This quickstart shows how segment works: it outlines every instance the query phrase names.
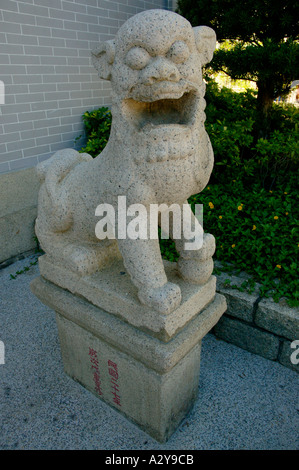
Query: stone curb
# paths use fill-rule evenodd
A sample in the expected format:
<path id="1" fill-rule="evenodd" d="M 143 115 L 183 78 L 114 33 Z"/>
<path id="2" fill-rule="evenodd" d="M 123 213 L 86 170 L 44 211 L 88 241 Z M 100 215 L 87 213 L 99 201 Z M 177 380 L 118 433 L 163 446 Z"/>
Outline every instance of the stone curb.
<path id="1" fill-rule="evenodd" d="M 290 308 L 283 299 L 278 304 L 269 298 L 260 298 L 258 292 L 258 285 L 252 293 L 237 290 L 248 276 L 242 275 L 239 277 L 222 272 L 221 274 L 217 275 L 217 286 L 216 291 L 226 297 L 227 303 L 227 310 L 223 316 L 212 331 L 217 337 L 248 351 L 279 363 L 293 370 L 299 372 L 299 363 L 298 365 L 299 356 L 296 352 L 297 346 L 293 342 L 299 339 L 299 308 Z"/>

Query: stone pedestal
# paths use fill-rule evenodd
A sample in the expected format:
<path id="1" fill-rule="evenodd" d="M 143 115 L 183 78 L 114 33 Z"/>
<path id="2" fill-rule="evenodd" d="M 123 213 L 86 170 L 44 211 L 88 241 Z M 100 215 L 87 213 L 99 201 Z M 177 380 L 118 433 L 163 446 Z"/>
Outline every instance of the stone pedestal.
<path id="1" fill-rule="evenodd" d="M 123 414 L 160 442 L 167 440 L 191 408 L 197 396 L 200 362 L 201 340 L 217 322 L 226 309 L 225 297 L 215 293 L 215 280 L 213 275 L 205 286 L 190 285 L 175 276 L 175 263 L 166 264 L 166 271 L 169 278 L 179 284 L 182 291 L 182 303 L 177 310 L 168 315 L 161 315 L 140 304 L 136 291 L 119 260 L 99 273 L 77 279 L 75 274 L 65 272 L 63 267 L 53 266 L 46 255 L 40 258 L 41 277 L 35 279 L 31 285 L 32 292 L 44 303 L 56 311 L 58 328 L 63 362 L 66 373 L 100 398 Z"/>

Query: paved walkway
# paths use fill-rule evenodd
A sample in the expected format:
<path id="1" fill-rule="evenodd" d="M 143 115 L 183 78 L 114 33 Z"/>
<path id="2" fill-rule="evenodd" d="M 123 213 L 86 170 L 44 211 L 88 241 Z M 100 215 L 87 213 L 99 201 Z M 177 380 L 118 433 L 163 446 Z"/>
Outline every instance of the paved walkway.
<path id="1" fill-rule="evenodd" d="M 191 412 L 166 444 L 158 443 L 78 384 L 65 375 L 61 360 L 54 313 L 31 294 L 29 287 L 30 281 L 39 274 L 36 266 L 10 281 L 10 274 L 29 266 L 34 257 L 29 257 L 0 270 L 0 339 L 5 345 L 5 364 L 0 364 L 0 449 L 30 449 L 53 450 L 67 449 L 144 450 L 160 450 L 291 449 L 299 449 L 299 425 L 298 374 L 278 364 L 252 354 L 220 340 L 209 334 L 203 341 L 201 371 L 198 400 Z"/>

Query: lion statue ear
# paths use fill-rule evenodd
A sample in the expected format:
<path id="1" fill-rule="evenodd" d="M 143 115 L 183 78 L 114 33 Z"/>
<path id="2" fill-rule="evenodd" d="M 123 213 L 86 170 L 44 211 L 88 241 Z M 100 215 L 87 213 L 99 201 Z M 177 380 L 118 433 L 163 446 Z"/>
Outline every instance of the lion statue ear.
<path id="1" fill-rule="evenodd" d="M 110 80 L 111 76 L 112 65 L 114 61 L 115 53 L 115 44 L 114 40 L 109 40 L 100 44 L 96 49 L 92 51 L 92 62 L 94 66 L 98 71 L 99 77 L 106 80 Z"/>
<path id="2" fill-rule="evenodd" d="M 201 62 L 203 66 L 210 62 L 212 59 L 214 51 L 216 47 L 216 35 L 215 31 L 211 28 L 206 26 L 198 26 L 193 28 L 195 39 L 196 45 L 201 58 Z"/>

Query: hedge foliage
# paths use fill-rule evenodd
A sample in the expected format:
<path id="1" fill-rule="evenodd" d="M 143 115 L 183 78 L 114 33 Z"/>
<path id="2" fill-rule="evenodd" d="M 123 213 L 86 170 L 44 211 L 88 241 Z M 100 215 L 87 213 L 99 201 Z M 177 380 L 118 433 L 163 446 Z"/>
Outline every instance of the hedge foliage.
<path id="1" fill-rule="evenodd" d="M 257 181 L 263 186 L 271 188 L 275 183 L 277 179 L 284 180 L 290 172 L 298 171 L 299 163 L 299 110 L 293 105 L 273 105 L 266 128 L 261 127 L 256 107 L 256 94 L 253 90 L 242 93 L 237 93 L 227 88 L 220 90 L 215 82 L 210 81 L 207 87 L 206 100 L 208 104 L 206 110 L 206 128 L 211 140 L 215 157 L 215 165 L 213 173 L 213 181 L 227 183 L 227 177 L 242 179 L 244 183 L 251 184 L 252 180 Z"/>
<path id="2" fill-rule="evenodd" d="M 86 142 L 83 148 L 81 148 L 81 152 L 89 153 L 92 157 L 96 157 L 105 147 L 108 141 L 110 133 L 111 128 L 112 116 L 110 110 L 106 107 L 102 107 L 102 108 L 90 111 L 86 111 L 82 116 L 85 129 Z M 78 140 L 82 138 L 82 136 L 78 136 Z"/>

